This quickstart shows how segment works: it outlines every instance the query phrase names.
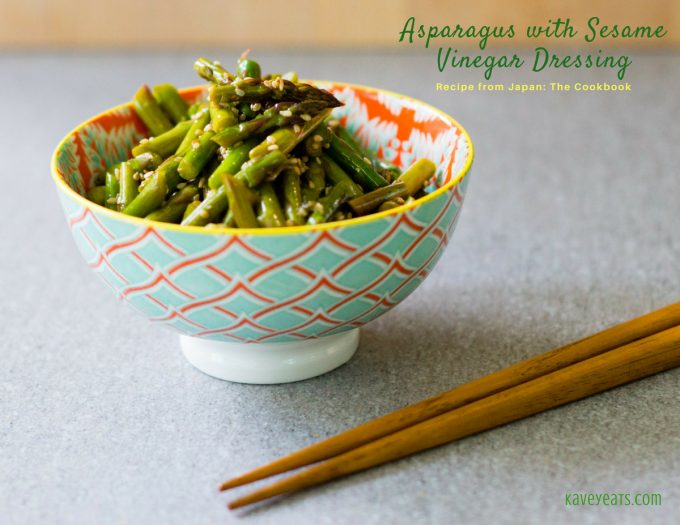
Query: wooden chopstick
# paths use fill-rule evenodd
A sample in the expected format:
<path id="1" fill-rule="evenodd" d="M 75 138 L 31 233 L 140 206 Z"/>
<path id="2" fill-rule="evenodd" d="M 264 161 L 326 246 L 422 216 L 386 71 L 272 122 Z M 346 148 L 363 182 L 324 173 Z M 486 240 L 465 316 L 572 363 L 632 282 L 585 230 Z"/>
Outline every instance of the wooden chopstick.
<path id="1" fill-rule="evenodd" d="M 225 490 L 327 459 L 413 425 L 477 400 L 584 360 L 680 324 L 680 302 L 678 302 L 567 345 L 521 362 L 438 395 L 406 407 L 314 444 L 228 481 L 221 486 L 219 490 Z"/>
<path id="2" fill-rule="evenodd" d="M 427 420 L 346 452 L 231 502 L 228 506 L 233 509 L 282 494 L 295 491 L 388 462 L 508 423 L 648 376 L 680 365 L 680 326 L 676 326 L 505 390 Z"/>

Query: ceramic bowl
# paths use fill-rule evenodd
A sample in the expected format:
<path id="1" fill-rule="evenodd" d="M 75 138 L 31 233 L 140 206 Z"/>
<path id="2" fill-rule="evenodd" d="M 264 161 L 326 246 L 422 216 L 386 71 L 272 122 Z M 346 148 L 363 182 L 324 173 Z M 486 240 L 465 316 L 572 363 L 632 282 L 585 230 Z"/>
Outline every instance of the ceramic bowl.
<path id="1" fill-rule="evenodd" d="M 350 359 L 359 344 L 358 328 L 402 302 L 431 272 L 451 236 L 461 210 L 473 157 L 473 146 L 467 133 L 455 120 L 428 104 L 389 91 L 335 82 L 317 82 L 345 104 L 333 113 L 364 145 L 376 150 L 381 157 L 403 167 L 425 156 L 439 167 L 423 198 L 392 210 L 328 224 L 282 228 L 243 229 L 187 227 L 125 216 L 88 201 L 84 196 L 95 178 L 107 166 L 127 158 L 132 145 L 147 133 L 129 103 L 109 110 L 81 124 L 63 139 L 52 157 L 52 173 L 70 230 L 84 259 L 118 297 L 157 324 L 179 331 L 182 350 L 189 361 L 202 371 L 219 378 L 248 383 L 277 383 L 304 379 L 330 371 Z M 181 91 L 190 102 L 203 95 L 203 86 Z"/>

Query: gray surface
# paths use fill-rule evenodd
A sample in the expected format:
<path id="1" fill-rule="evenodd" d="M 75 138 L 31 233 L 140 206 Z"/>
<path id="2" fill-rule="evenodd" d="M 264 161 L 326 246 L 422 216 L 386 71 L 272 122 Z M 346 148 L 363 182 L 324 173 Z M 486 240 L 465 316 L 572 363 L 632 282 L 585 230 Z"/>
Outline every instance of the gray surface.
<path id="1" fill-rule="evenodd" d="M 0 523 L 7 524 L 54 523 L 225 523 L 239 520 L 243 523 L 678 523 L 680 519 L 680 369 L 242 514 L 228 513 L 215 488 L 221 480 L 353 425 L 662 305 L 678 300 L 680 239 L 679 60 L 671 57 L 637 56 L 629 74 L 635 91 L 625 95 L 543 94 L 435 94 L 433 56 L 263 55 L 265 69 L 295 68 L 311 78 L 331 78 L 385 87 L 427 100 L 456 116 L 471 132 L 477 151 L 473 180 L 457 232 L 436 270 L 407 301 L 363 330 L 361 349 L 349 364 L 324 377 L 286 386 L 246 386 L 216 381 L 194 370 L 182 359 L 175 334 L 151 324 L 119 303 L 81 261 L 64 222 L 48 172 L 49 155 L 60 137 L 81 120 L 129 97 L 140 81 L 194 84 L 189 54 L 135 56 L 0 55 L 4 87 L 0 110 L 4 221 L 0 222 L 0 309 L 2 365 L 0 369 Z M 661 508 L 564 508 L 567 491 L 655 491 L 664 495 Z M 584 70 L 562 74 L 500 73 L 495 80 L 610 79 L 611 73 Z M 460 78 L 478 81 L 478 73 L 460 72 Z"/>

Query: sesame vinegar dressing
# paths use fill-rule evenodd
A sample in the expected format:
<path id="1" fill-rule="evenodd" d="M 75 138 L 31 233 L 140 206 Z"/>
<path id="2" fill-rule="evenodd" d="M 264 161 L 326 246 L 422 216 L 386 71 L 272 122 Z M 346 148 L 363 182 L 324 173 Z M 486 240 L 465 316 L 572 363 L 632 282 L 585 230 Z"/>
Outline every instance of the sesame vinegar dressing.
<path id="1" fill-rule="evenodd" d="M 134 110 L 152 136 L 142 138 L 132 149 L 131 158 L 108 168 L 106 184 L 92 189 L 91 194 L 112 209 L 127 215 L 189 226 L 257 228 L 311 225 L 344 220 L 397 207 L 425 195 L 424 189 L 436 172 L 437 166 L 428 159 L 421 159 L 417 170 L 411 168 L 402 173 L 401 169 L 360 145 L 338 120 L 331 118 L 331 111 L 343 105 L 332 93 L 315 86 L 297 81 L 297 73 L 261 76 L 260 66 L 245 53 L 237 62 L 237 75 L 233 75 L 218 63 L 199 57 L 194 66 L 199 75 L 208 81 L 207 98 L 189 106 L 170 83 L 154 87 L 142 86 L 135 95 Z M 404 177 L 418 181 L 403 195 L 393 187 Z M 365 194 L 368 199 L 359 207 L 353 200 Z M 388 191 L 372 193 L 386 186 Z"/>

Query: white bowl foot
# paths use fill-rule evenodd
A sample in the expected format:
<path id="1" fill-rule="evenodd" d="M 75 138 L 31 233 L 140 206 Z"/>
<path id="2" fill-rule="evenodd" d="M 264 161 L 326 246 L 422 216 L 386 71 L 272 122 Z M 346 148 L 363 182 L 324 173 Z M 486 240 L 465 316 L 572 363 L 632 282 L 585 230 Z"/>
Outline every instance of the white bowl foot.
<path id="1" fill-rule="evenodd" d="M 356 351 L 359 341 L 359 329 L 355 328 L 338 334 L 300 341 L 280 343 L 238 343 L 209 340 L 183 335 L 179 337 L 183 354 L 191 364 L 206 374 L 221 379 L 240 383 L 267 384 L 287 383 L 306 379 L 326 373 L 347 362 Z"/>

